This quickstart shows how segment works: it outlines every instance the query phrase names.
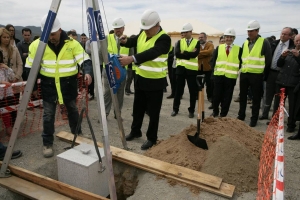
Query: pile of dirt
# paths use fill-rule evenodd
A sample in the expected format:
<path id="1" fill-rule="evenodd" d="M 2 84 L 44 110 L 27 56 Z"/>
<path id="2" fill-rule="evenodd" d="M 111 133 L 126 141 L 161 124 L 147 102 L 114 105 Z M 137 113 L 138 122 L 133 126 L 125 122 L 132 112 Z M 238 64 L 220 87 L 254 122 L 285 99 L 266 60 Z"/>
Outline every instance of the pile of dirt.
<path id="1" fill-rule="evenodd" d="M 235 185 L 236 189 L 235 192 L 238 193 L 257 189 L 257 184 L 258 170 L 260 151 L 263 140 L 264 134 L 253 129 L 243 122 L 239 120 L 231 118 L 214 118 L 210 117 L 201 122 L 200 137 L 206 140 L 209 148 L 208 151 L 197 147 L 188 140 L 186 135 L 194 135 L 196 132 L 196 125 L 191 125 L 178 134 L 172 136 L 168 139 L 163 141 L 159 141 L 157 145 L 150 149 L 145 154 L 146 156 L 181 166 L 198 171 L 200 171 L 223 178 L 224 182 Z M 192 191 L 197 192 L 194 187 Z M 175 184 L 173 180 L 170 184 Z"/>

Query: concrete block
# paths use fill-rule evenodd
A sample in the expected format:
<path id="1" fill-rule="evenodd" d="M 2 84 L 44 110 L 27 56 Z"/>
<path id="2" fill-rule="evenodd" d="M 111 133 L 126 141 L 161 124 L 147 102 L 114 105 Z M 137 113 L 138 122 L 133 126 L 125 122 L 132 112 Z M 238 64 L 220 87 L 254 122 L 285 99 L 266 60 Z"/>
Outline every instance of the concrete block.
<path id="1" fill-rule="evenodd" d="M 57 154 L 58 176 L 58 180 L 65 183 L 99 195 L 106 197 L 109 195 L 109 186 L 107 169 L 102 172 L 103 173 L 99 172 L 99 160 L 94 146 L 87 144 L 81 144 L 58 155 Z M 106 166 L 106 162 L 103 148 L 98 148 L 103 162 L 103 166 Z"/>

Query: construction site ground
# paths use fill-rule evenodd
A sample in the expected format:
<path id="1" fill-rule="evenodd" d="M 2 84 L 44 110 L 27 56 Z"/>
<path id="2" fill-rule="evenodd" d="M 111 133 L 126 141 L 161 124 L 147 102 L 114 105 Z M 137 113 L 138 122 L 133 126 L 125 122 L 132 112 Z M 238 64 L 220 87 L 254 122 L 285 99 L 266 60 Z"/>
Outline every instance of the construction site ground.
<path id="1" fill-rule="evenodd" d="M 220 200 L 225 198 L 204 191 L 200 191 L 166 179 L 145 171 L 131 168 L 129 171 L 135 174 L 135 181 L 126 184 L 133 189 L 128 191 L 123 190 L 124 200 L 130 193 L 134 193 L 126 199 L 133 200 L 160 200 L 205 199 L 209 200 L 213 199 Z M 171 139 L 181 134 L 188 129 L 191 133 L 195 132 L 196 118 L 188 118 L 189 96 L 187 86 L 181 102 L 180 111 L 176 117 L 171 117 L 173 99 L 166 99 L 170 94 L 170 87 L 167 87 L 168 92 L 164 93 L 162 109 L 161 110 L 158 137 L 160 141 L 157 146 L 163 150 L 165 144 L 170 150 L 170 143 Z M 10 162 L 12 164 L 57 180 L 57 163 L 56 156 L 49 158 L 44 158 L 42 154 L 42 144 L 41 131 L 19 138 L 16 143 L 15 148 L 23 151 L 23 156 Z M 240 175 L 235 175 L 233 179 L 222 177 L 227 175 L 219 169 L 224 168 L 232 163 L 232 169 L 237 170 L 233 167 L 238 167 L 240 162 L 241 168 L 248 164 L 253 164 L 257 166 L 258 158 L 252 158 L 254 149 L 251 154 L 242 154 L 242 160 L 225 159 L 221 162 L 217 160 L 212 159 L 203 166 L 206 173 L 219 171 L 216 173 L 223 179 L 233 181 L 230 184 L 237 186 L 236 191 L 232 199 L 245 199 L 253 200 L 256 196 L 256 190 L 254 180 L 258 172 L 250 167 L 243 169 Z M 293 133 L 285 133 L 285 141 L 284 145 L 285 165 L 284 187 L 285 199 L 290 200 L 300 199 L 300 140 L 292 141 L 286 139 Z M 110 145 L 120 148 L 122 148 L 122 144 L 118 130 L 118 126 L 112 110 L 107 118 Z M 129 134 L 132 121 L 132 115 L 133 95 L 128 96 L 124 96 L 124 105 L 122 111 L 123 125 L 125 130 L 125 134 Z M 98 123 L 97 99 L 89 102 L 89 114 L 97 140 L 102 142 L 102 124 Z M 126 143 L 131 151 L 138 154 L 144 154 L 140 147 L 146 140 L 145 134 L 148 126 L 149 116 L 145 115 L 142 129 L 143 137 Z M 223 144 L 230 144 L 233 149 L 240 152 L 244 147 L 227 137 L 222 137 L 218 144 L 219 149 L 214 148 L 214 157 L 226 154 L 227 146 Z M 248 126 L 251 114 L 250 105 L 248 105 L 246 118 L 241 127 L 240 135 L 235 136 L 241 140 L 249 138 L 247 134 L 251 134 L 251 128 Z M 0 199 L 13 200 L 21 200 L 26 198 L 0 187 Z M 56 155 L 64 152 L 64 148 L 71 145 L 55 137 L 54 149 Z M 124 175 L 124 169 L 128 167 L 123 163 L 113 162 L 115 175 L 117 180 L 119 174 L 130 177 L 130 175 Z M 266 122 L 269 120 L 259 120 L 257 125 L 254 129 L 253 134 L 265 133 L 267 127 Z M 228 117 L 233 118 L 228 120 L 232 122 L 237 116 L 239 105 L 240 104 L 232 101 Z M 182 143 L 174 142 L 174 152 L 169 151 L 183 163 L 181 148 L 182 152 L 188 149 L 175 146 Z M 210 105 L 205 96 L 205 116 L 208 118 L 213 111 L 207 108 Z M 68 125 L 56 127 L 56 133 L 63 131 L 70 132 Z M 83 123 L 83 131 L 90 134 L 86 119 L 84 118 Z M 186 162 L 200 162 L 196 153 Z M 238 97 L 239 89 L 238 84 L 235 86 L 234 98 Z M 155 158 L 154 148 L 146 153 Z M 247 176 L 251 181 L 245 184 L 246 176 L 242 176 L 247 173 L 251 176 Z M 215 119 L 207 119 L 208 124 Z M 251 145 L 254 141 L 245 141 Z M 238 187 L 240 185 L 246 186 L 244 188 Z M 297 122 L 297 131 L 299 126 L 299 122 Z M 216 128 L 216 134 L 219 129 Z M 229 133 L 234 127 L 228 131 Z"/>

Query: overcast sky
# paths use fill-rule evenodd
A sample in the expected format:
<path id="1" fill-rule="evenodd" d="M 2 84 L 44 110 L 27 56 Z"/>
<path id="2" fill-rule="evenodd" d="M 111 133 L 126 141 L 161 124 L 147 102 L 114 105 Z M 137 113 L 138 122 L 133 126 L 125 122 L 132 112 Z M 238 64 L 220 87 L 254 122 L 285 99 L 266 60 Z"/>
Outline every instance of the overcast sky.
<path id="1" fill-rule="evenodd" d="M 182 1 L 172 0 L 104 0 L 99 2 L 103 20 L 108 29 L 111 29 L 112 20 L 117 17 L 122 17 L 126 23 L 139 20 L 143 11 L 149 8 L 156 10 L 159 14 L 162 21 L 165 19 L 184 19 L 195 18 L 219 30 L 224 31 L 229 27 L 235 28 L 237 35 L 236 43 L 241 45 L 247 36 L 246 28 L 247 24 L 250 20 L 258 20 L 261 26 L 260 32 L 263 37 L 274 35 L 278 38 L 280 32 L 283 27 L 288 26 L 300 29 L 300 22 L 299 18 L 300 0 L 211 0 L 207 1 L 203 0 L 186 0 Z M 9 23 L 15 25 L 24 26 L 29 25 L 40 26 L 40 22 L 42 17 L 47 14 L 51 4 L 52 0 L 27 0 L 23 1 L 17 0 L 1 0 L 0 13 L 0 23 L 5 25 Z M 67 31 L 74 28 L 79 34 L 83 32 L 87 33 L 87 27 L 85 11 L 85 0 L 62 0 L 60 6 L 58 13 L 58 17 L 61 22 L 63 29 Z"/>

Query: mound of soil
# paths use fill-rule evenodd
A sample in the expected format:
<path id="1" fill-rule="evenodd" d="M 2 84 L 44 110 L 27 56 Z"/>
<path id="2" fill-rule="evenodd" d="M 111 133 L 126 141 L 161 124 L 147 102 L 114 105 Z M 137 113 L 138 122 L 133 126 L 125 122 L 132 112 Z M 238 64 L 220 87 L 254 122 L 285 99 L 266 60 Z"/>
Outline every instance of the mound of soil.
<path id="1" fill-rule="evenodd" d="M 257 184 L 258 170 L 260 151 L 263 140 L 264 134 L 253 129 L 243 122 L 239 120 L 231 118 L 214 118 L 210 117 L 201 122 L 200 133 L 200 137 L 206 140 L 208 145 L 209 150 L 204 150 L 195 146 L 187 139 L 187 135 L 194 135 L 197 131 L 195 125 L 191 125 L 183 130 L 180 134 L 173 135 L 168 139 L 163 141 L 159 141 L 157 145 L 150 149 L 145 154 L 146 156 L 181 166 L 198 171 L 200 171 L 223 178 L 224 182 L 235 185 L 236 189 L 235 192 L 238 193 L 257 189 Z M 193 188 L 192 191 L 195 192 L 200 191 Z M 169 183 L 174 184 L 175 180 Z"/>

